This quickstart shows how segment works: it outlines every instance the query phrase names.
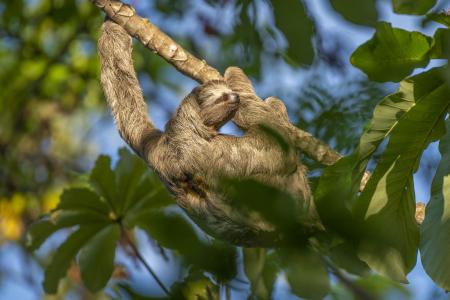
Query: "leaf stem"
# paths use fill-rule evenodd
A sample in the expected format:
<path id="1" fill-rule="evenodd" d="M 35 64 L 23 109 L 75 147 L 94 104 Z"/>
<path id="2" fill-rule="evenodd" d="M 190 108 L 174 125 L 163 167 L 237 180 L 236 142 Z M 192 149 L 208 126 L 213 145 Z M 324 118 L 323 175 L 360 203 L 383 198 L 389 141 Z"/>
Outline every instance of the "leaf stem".
<path id="1" fill-rule="evenodd" d="M 336 276 L 336 278 L 344 284 L 354 295 L 357 299 L 368 300 L 375 300 L 376 298 L 365 290 L 356 284 L 343 273 L 339 270 L 339 268 L 332 263 L 329 259 L 323 256 L 321 256 L 322 260 L 326 266 L 330 269 L 331 273 Z"/>
<path id="2" fill-rule="evenodd" d="M 136 256 L 153 278 L 166 295 L 170 297 L 170 292 L 158 277 L 156 273 L 155 272 L 146 261 L 135 244 L 129 236 L 124 227 L 121 224 L 121 227 L 122 231 L 127 243 L 132 249 Z"/>

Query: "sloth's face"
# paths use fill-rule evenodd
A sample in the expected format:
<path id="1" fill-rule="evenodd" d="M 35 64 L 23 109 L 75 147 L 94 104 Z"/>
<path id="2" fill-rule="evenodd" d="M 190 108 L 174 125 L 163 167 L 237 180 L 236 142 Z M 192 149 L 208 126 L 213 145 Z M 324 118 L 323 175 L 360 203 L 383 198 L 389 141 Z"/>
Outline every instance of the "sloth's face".
<path id="1" fill-rule="evenodd" d="M 200 114 L 205 125 L 218 129 L 227 122 L 232 119 L 239 106 L 240 100 L 239 95 L 228 88 L 224 81 L 211 81 L 197 88 L 196 93 L 198 103 L 200 107 Z"/>

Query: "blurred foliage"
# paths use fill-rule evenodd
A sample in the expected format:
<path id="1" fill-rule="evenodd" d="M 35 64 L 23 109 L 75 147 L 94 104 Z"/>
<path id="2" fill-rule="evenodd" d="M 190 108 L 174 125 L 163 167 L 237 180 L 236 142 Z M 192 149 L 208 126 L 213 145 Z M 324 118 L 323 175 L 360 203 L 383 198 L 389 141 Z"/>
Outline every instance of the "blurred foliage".
<path id="1" fill-rule="evenodd" d="M 364 0 L 360 1 L 344 0 L 329 0 L 334 9 L 338 12 L 347 20 L 353 23 L 360 25 L 371 26 L 375 26 L 378 18 L 377 13 L 375 0 Z"/>
<path id="2" fill-rule="evenodd" d="M 446 66 L 405 79 L 434 58 L 450 58 L 448 28 L 439 28 L 432 37 L 377 22 L 376 1 L 330 1 L 331 7 L 351 24 L 375 27 L 375 35 L 352 54 L 351 62 L 372 80 L 401 82 L 399 90 L 378 102 L 386 93 L 386 88 L 348 71 L 347 42 L 328 35 L 312 12 L 310 1 L 228 0 L 183 1 L 179 0 L 131 1 L 141 14 L 162 22 L 157 24 L 190 51 L 222 70 L 231 65 L 240 65 L 253 78 L 264 79 L 274 63 L 295 70 L 301 66 L 307 75 L 302 90 L 287 94 L 295 101 L 291 111 L 299 126 L 328 142 L 341 152 L 351 154 L 325 170 L 317 182 L 315 194 L 319 211 L 328 232 L 290 249 L 240 249 L 211 238 L 194 225 L 173 203 L 163 186 L 142 162 L 125 150 L 121 150 L 118 161 L 111 168 L 111 157 L 100 156 L 88 174 L 99 148 L 95 128 L 104 117 L 106 110 L 98 79 L 99 67 L 96 55 L 96 38 L 104 16 L 88 0 L 0 0 L 0 248 L 16 244 L 25 262 L 45 268 L 44 289 L 59 299 L 75 296 L 84 299 L 221 299 L 225 298 L 272 299 L 281 277 L 285 278 L 292 294 L 306 298 L 356 299 L 361 298 L 406 299 L 411 296 L 403 286 L 387 278 L 373 275 L 373 271 L 402 282 L 416 262 L 419 232 L 421 259 L 426 271 L 439 287 L 450 290 L 449 281 L 448 196 L 448 124 L 450 72 Z M 137 45 L 134 52 L 135 65 L 147 97 L 167 114 L 172 114 L 161 94 L 185 92 L 180 76 L 164 61 Z M 249 182 L 235 185 L 236 208 L 255 210 L 267 216 L 287 232 L 295 230 L 295 212 L 284 193 Z M 424 149 L 438 139 L 442 158 L 434 179 L 424 225 L 419 229 L 414 220 L 413 176 Z M 181 271 L 167 284 L 170 296 L 163 294 L 155 282 L 157 277 L 142 251 L 146 243 L 135 233 L 145 233 L 164 262 L 168 260 Z M 395 13 L 423 15 L 435 5 L 436 1 L 391 0 Z M 122 253 L 145 268 L 153 278 L 147 278 L 144 291 L 135 281 L 135 264 L 124 266 L 119 262 Z M 436 11 L 419 18 L 449 27 L 449 13 Z M 369 161 L 376 169 L 363 194 L 358 191 L 360 178 Z M 345 78 L 336 85 L 329 84 L 324 78 L 328 74 Z M 2 263 L 0 270 L 1 279 L 14 276 Z M 28 236 L 31 248 L 24 248 L 24 235 L 32 221 Z"/>

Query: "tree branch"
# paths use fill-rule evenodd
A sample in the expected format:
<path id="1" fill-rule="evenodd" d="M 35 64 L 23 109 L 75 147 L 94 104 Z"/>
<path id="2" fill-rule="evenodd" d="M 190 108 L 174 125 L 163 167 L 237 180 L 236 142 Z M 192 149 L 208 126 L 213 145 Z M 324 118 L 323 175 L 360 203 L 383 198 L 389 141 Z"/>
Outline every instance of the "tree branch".
<path id="1" fill-rule="evenodd" d="M 214 68 L 208 65 L 206 61 L 198 59 L 184 49 L 177 43 L 158 28 L 147 20 L 137 15 L 133 7 L 116 0 L 91 0 L 95 5 L 103 10 L 109 18 L 124 28 L 131 36 L 135 37 L 146 47 L 160 56 L 175 67 L 180 72 L 200 83 L 204 83 L 210 80 L 219 79 L 223 79 L 220 73 Z M 292 125 L 291 134 L 297 148 L 316 161 L 325 165 L 331 165 L 342 157 L 339 153 L 330 148 L 327 144 L 314 137 L 310 134 Z"/>

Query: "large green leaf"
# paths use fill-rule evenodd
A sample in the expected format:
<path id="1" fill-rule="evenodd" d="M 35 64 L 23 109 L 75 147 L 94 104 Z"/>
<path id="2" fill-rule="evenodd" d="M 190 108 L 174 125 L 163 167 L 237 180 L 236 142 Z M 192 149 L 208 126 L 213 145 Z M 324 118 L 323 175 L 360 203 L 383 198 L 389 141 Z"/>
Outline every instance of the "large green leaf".
<path id="1" fill-rule="evenodd" d="M 415 95 L 423 88 L 418 88 L 414 89 L 415 80 L 410 79 L 401 82 L 399 91 L 386 97 L 375 107 L 372 120 L 366 132 L 361 136 L 359 146 L 352 155 L 342 158 L 332 166 L 326 168 L 315 191 L 314 198 L 320 215 L 323 222 L 331 230 L 336 231 L 343 235 L 353 239 L 361 234 L 359 226 L 355 226 L 355 220 L 352 213 L 352 208 L 353 204 L 356 200 L 362 175 L 370 158 L 380 144 L 392 131 L 396 127 L 403 117 L 415 104 Z M 423 85 L 428 87 L 428 82 Z"/>
<path id="2" fill-rule="evenodd" d="M 71 263 L 83 245 L 103 227 L 101 226 L 81 226 L 78 230 L 69 236 L 65 242 L 57 249 L 50 263 L 45 269 L 43 286 L 46 293 L 52 294 L 56 293 L 60 279 L 64 277 Z"/>
<path id="3" fill-rule="evenodd" d="M 426 214 L 424 222 L 421 227 L 421 237 L 420 248 L 422 263 L 427 274 L 441 287 L 446 290 L 450 290 L 450 195 L 450 119 L 447 119 L 447 132 L 444 138 L 440 142 L 440 151 L 442 158 L 433 181 L 431 191 L 431 197 L 426 209 Z"/>
<path id="4" fill-rule="evenodd" d="M 439 137 L 442 133 L 443 113 L 450 102 L 446 96 L 448 92 L 441 75 L 443 68 L 438 68 L 410 78 L 401 83 L 399 92 L 387 97 L 375 108 L 374 115 L 368 130 L 361 138 L 359 147 L 352 155 L 341 159 L 334 165 L 326 169 L 315 192 L 315 198 L 322 221 L 330 230 L 334 230 L 352 241 L 360 241 L 359 257 L 373 269 L 399 280 L 404 280 L 405 275 L 415 263 L 418 236 L 414 216 L 414 198 L 411 177 L 417 166 L 418 161 L 423 150 L 431 141 Z M 392 135 L 388 148 L 360 199 L 357 194 L 360 179 L 369 159 L 382 141 L 390 134 Z"/>
<path id="5" fill-rule="evenodd" d="M 441 68 L 436 68 L 406 80 L 413 83 L 414 105 L 402 117 L 398 124 L 392 131 L 388 145 L 357 204 L 358 215 L 363 219 L 363 227 L 366 237 L 361 243 L 358 256 L 373 269 L 396 280 L 406 281 L 405 275 L 415 266 L 419 235 L 418 227 L 415 221 L 415 202 L 413 181 L 412 177 L 416 169 L 422 153 L 431 141 L 444 133 L 441 131 L 443 119 L 450 104 L 449 90 L 442 78 Z"/>
<path id="6" fill-rule="evenodd" d="M 330 292 L 330 285 L 327 271 L 319 255 L 311 250 L 303 249 L 287 250 L 283 249 L 278 251 L 280 255 L 284 270 L 291 289 L 294 294 L 302 298 L 311 299 L 322 299 Z"/>
<path id="7" fill-rule="evenodd" d="M 97 160 L 93 169 L 90 175 L 90 181 L 92 185 L 101 196 L 103 196 L 108 203 L 115 214 L 119 214 L 118 208 L 119 204 L 119 200 L 117 196 L 116 182 L 115 175 L 111 168 L 111 161 L 110 157 L 104 155 L 100 155 Z"/>
<path id="8" fill-rule="evenodd" d="M 358 1 L 350 0 L 329 0 L 334 9 L 339 13 L 347 20 L 353 23 L 360 25 L 371 26 L 375 26 L 378 18 L 377 13 L 376 4 L 376 0 L 362 0 Z"/>
<path id="9" fill-rule="evenodd" d="M 376 31 L 372 39 L 360 46 L 351 56 L 351 63 L 366 73 L 371 80 L 380 81 L 393 81 L 397 82 L 401 80 L 412 72 L 414 68 L 427 66 L 429 59 L 428 53 L 430 49 L 431 39 L 419 32 L 411 32 L 401 29 L 391 27 L 391 23 L 381 22 L 376 26 Z"/>
<path id="10" fill-rule="evenodd" d="M 289 44 L 287 51 L 287 57 L 297 64 L 304 64 L 308 65 L 311 64 L 314 56 L 314 50 L 311 41 L 314 28 L 314 24 L 308 16 L 302 2 L 297 0 L 271 0 L 274 10 L 275 22 L 277 27 L 281 30 Z"/>
<path id="11" fill-rule="evenodd" d="M 436 4 L 437 0 L 392 0 L 392 1 L 394 12 L 401 14 L 422 15 L 426 13 Z"/>
<path id="12" fill-rule="evenodd" d="M 280 270 L 274 261 L 275 259 L 275 253 L 268 254 L 267 249 L 259 248 L 243 248 L 244 270 L 250 282 L 250 288 L 251 292 L 250 299 L 257 299 L 261 300 L 272 299 L 271 297 L 277 275 Z"/>
<path id="13" fill-rule="evenodd" d="M 98 291 L 105 287 L 113 272 L 114 268 L 114 260 L 116 247 L 116 243 L 120 236 L 120 228 L 118 224 L 111 224 L 100 231 L 92 238 L 89 241 L 80 251 L 79 262 L 82 279 L 87 288 L 93 292 Z"/>

